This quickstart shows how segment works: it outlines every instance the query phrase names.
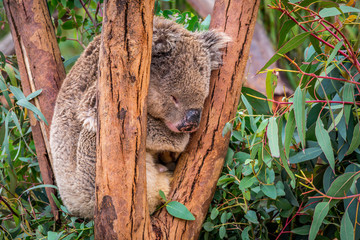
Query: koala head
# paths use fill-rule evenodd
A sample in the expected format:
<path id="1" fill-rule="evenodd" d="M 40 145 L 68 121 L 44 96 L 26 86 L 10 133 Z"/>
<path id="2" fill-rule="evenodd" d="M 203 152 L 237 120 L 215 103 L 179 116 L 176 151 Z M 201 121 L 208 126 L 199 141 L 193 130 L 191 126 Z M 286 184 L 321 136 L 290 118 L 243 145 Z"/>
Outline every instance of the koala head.
<path id="1" fill-rule="evenodd" d="M 162 120 L 172 132 L 193 132 L 198 128 L 205 99 L 209 93 L 210 74 L 212 70 L 217 69 L 222 64 L 220 51 L 230 39 L 226 34 L 214 31 L 190 32 L 172 21 L 161 18 L 154 18 L 153 38 L 150 83 L 148 97 L 148 113 L 155 118 Z"/>

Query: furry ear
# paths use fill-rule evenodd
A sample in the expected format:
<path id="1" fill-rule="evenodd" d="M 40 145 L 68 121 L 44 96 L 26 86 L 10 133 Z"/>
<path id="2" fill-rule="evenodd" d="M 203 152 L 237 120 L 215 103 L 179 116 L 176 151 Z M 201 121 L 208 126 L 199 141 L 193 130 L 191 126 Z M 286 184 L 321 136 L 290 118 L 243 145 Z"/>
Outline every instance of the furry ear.
<path id="1" fill-rule="evenodd" d="M 200 39 L 204 41 L 204 46 L 209 50 L 211 59 L 211 69 L 214 70 L 219 68 L 222 64 L 222 53 L 221 49 L 224 48 L 227 43 L 231 41 L 231 39 L 229 36 L 222 32 L 218 32 L 213 30 L 209 30 L 211 31 L 200 32 Z"/>
<path id="2" fill-rule="evenodd" d="M 181 38 L 180 37 L 180 34 L 172 29 L 174 27 L 169 24 L 170 21 L 168 22 L 162 22 L 156 21 L 154 20 L 153 36 L 152 49 L 152 55 L 156 57 L 157 56 L 165 56 L 170 55 L 171 51 L 175 48 L 177 39 Z"/>

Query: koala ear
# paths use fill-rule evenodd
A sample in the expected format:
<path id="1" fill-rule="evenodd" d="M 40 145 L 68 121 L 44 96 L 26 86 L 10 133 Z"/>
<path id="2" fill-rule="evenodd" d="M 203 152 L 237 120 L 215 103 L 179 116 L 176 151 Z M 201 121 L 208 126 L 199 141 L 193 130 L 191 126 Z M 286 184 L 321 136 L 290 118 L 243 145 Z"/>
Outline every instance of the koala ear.
<path id="1" fill-rule="evenodd" d="M 204 41 L 204 46 L 209 50 L 211 59 L 211 69 L 214 70 L 219 68 L 222 64 L 222 53 L 221 49 L 224 48 L 227 43 L 231 41 L 231 38 L 223 32 L 219 32 L 212 30 L 208 31 L 202 32 L 200 34 L 200 39 Z"/>
<path id="2" fill-rule="evenodd" d="M 175 48 L 177 39 L 179 39 L 179 33 L 176 32 L 171 29 L 171 26 L 155 26 L 154 24 L 153 34 L 152 51 L 152 55 L 155 56 L 164 56 L 169 55 L 174 48 Z"/>

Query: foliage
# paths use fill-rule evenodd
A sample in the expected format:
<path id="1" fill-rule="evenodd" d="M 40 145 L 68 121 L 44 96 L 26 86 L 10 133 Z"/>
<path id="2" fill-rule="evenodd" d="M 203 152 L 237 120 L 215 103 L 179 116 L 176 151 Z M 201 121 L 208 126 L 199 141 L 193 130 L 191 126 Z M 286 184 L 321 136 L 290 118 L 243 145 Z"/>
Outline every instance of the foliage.
<path id="1" fill-rule="evenodd" d="M 218 188 L 204 224 L 201 239 L 266 239 L 285 238 L 299 239 L 306 237 L 324 239 L 347 239 L 360 238 L 358 207 L 360 186 L 357 182 L 360 170 L 359 93 L 359 26 L 358 2 L 355 9 L 347 8 L 356 1 L 343 2 L 339 1 L 287 0 L 262 0 L 261 17 L 279 51 L 270 61 L 280 60 L 287 63 L 285 70 L 263 68 L 267 73 L 266 96 L 244 87 L 237 116 L 225 126 L 224 133 L 231 131 L 231 140 L 223 172 L 218 182 Z M 54 221 L 42 182 L 31 133 L 28 114 L 34 114 L 41 120 L 41 113 L 35 108 L 28 104 L 28 100 L 41 92 L 26 97 L 21 92 L 16 61 L 0 54 L 0 141 L 1 145 L 0 162 L 0 239 L 26 238 L 73 239 L 93 239 L 93 223 L 69 216 L 65 207 L 61 205 L 61 200 L 54 197 L 61 212 L 60 222 Z M 102 12 L 102 1 L 96 0 L 81 1 L 48 0 L 48 4 L 56 29 L 59 44 L 66 59 L 64 65 L 69 69 L 92 38 L 101 32 Z M 180 1 L 164 1 L 156 2 L 156 14 L 182 23 L 191 31 L 208 29 L 210 17 L 203 20 L 185 8 L 183 13 L 178 10 Z M 294 96 L 286 96 L 281 102 L 274 100 L 273 95 L 279 70 L 288 73 L 296 90 Z M 62 47 L 72 42 L 76 44 L 75 48 Z M 171 10 L 162 10 L 167 5 Z M 193 215 L 184 215 L 188 220 Z M 303 52 L 303 45 L 308 46 Z M 171 207 L 168 202 L 165 207 Z"/>
<path id="2" fill-rule="evenodd" d="M 43 185 L 31 132 L 29 115 L 33 115 L 37 120 L 47 122 L 41 112 L 29 101 L 41 94 L 41 89 L 27 96 L 22 92 L 20 84 L 20 76 L 15 58 L 6 57 L 0 51 L 0 141 L 1 145 L 0 166 L 0 239 L 93 239 L 93 221 L 87 221 L 70 216 L 66 208 L 56 196 L 52 196 L 61 212 L 61 219 L 55 223 L 45 191 L 45 187 L 57 187 L 50 185 Z M 77 0 L 73 1 L 51 0 L 48 4 L 50 13 L 53 19 L 59 44 L 70 42 L 75 42 L 82 50 L 101 31 L 102 21 L 102 1 L 95 0 L 89 1 Z M 156 2 L 157 15 L 176 20 L 177 22 L 185 25 L 189 31 L 208 29 L 210 21 L 210 16 L 203 21 L 196 15 L 187 11 L 183 13 L 176 9 L 162 11 L 160 7 L 162 3 Z M 170 214 L 176 217 L 188 220 L 194 220 L 194 216 L 187 210 L 185 206 L 175 201 L 169 202 L 164 205 Z M 75 56 L 73 52 L 71 57 L 64 62 L 65 67 L 69 70 L 82 51 L 78 51 Z"/>
<path id="3" fill-rule="evenodd" d="M 357 180 L 360 176 L 360 130 L 359 121 L 360 89 L 359 36 L 349 39 L 345 33 L 348 26 L 357 28 L 359 22 L 359 8 L 352 7 L 353 1 L 343 4 L 328 1 L 320 2 L 310 1 L 279 0 L 272 2 L 269 8 L 280 12 L 280 38 L 282 42 L 276 54 L 263 68 L 267 75 L 265 96 L 251 89 L 244 88 L 236 117 L 224 127 L 224 133 L 231 131 L 230 147 L 228 151 L 223 172 L 218 182 L 218 188 L 203 227 L 203 239 L 302 239 L 306 238 L 313 239 L 360 239 L 359 218 L 358 210 L 359 206 L 360 186 Z M 279 71 L 287 71 L 294 75 L 299 83 L 293 96 L 284 96 L 280 102 L 273 99 Z M 266 69 L 269 65 L 281 57 L 288 61 L 296 70 Z M 291 58 L 288 52 L 299 47 L 304 42 L 308 43 L 302 61 Z M 289 31 L 295 26 L 301 29 L 301 33 Z"/>
<path id="4" fill-rule="evenodd" d="M 1 145 L 0 162 L 0 239 L 39 239 L 43 238 L 54 239 L 74 239 L 75 236 L 81 236 L 85 239 L 89 239 L 93 232 L 92 228 L 93 222 L 86 222 L 80 219 L 74 217 L 70 217 L 65 207 L 54 197 L 61 212 L 61 218 L 59 222 L 55 223 L 45 191 L 45 186 L 50 187 L 56 187 L 51 185 L 43 185 L 41 178 L 40 171 L 35 152 L 34 144 L 31 133 L 29 115 L 33 115 L 39 120 L 46 121 L 40 111 L 33 105 L 29 101 L 41 93 L 41 89 L 25 97 L 20 88 L 20 77 L 16 65 L 10 57 L 5 58 L 1 53 L 0 72 L 0 98 L 1 102 L 0 111 L 0 141 Z M 60 221 L 64 224 L 59 226 Z"/>

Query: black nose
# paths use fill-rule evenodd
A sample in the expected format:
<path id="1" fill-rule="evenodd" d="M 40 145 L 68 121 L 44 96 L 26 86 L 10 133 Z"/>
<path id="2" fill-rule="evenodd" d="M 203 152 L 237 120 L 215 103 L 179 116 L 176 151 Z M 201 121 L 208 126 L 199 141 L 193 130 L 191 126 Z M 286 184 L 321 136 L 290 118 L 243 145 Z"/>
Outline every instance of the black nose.
<path id="1" fill-rule="evenodd" d="M 185 116 L 186 114 L 186 121 L 192 123 L 196 123 L 198 124 L 200 122 L 201 112 L 199 109 L 191 109 L 187 111 L 186 110 Z"/>
<path id="2" fill-rule="evenodd" d="M 177 129 L 182 132 L 192 132 L 196 130 L 197 130 L 198 127 L 200 122 L 201 114 L 201 110 L 199 109 L 190 109 L 185 112 L 185 116 L 183 120 L 180 125 L 177 126 Z"/>

